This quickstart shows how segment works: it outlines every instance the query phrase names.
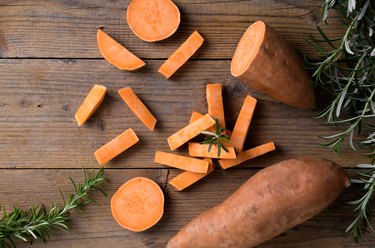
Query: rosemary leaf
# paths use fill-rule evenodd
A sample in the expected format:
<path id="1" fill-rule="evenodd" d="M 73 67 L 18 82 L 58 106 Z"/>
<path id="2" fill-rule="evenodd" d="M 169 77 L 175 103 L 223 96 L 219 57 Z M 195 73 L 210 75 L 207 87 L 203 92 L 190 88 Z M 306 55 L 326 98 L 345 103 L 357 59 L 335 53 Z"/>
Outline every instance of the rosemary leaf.
<path id="1" fill-rule="evenodd" d="M 51 208 L 48 212 L 44 205 L 38 205 L 34 206 L 29 209 L 23 210 L 16 206 L 14 206 L 12 212 L 6 212 L 3 207 L 3 214 L 0 220 L 0 247 L 6 247 L 15 248 L 14 238 L 22 241 L 31 243 L 33 239 L 45 242 L 50 239 L 54 229 L 60 229 L 66 231 L 69 229 L 68 222 L 70 219 L 70 211 L 74 209 L 80 212 L 82 207 L 95 201 L 90 198 L 88 194 L 93 191 L 97 191 L 102 192 L 106 197 L 106 192 L 101 186 L 106 180 L 104 174 L 103 167 L 95 175 L 93 170 L 89 177 L 84 169 L 85 181 L 81 184 L 76 184 L 72 178 L 70 178 L 75 190 L 76 191 L 68 196 L 66 199 L 60 189 L 63 201 L 62 207 L 54 203 L 51 204 Z"/>

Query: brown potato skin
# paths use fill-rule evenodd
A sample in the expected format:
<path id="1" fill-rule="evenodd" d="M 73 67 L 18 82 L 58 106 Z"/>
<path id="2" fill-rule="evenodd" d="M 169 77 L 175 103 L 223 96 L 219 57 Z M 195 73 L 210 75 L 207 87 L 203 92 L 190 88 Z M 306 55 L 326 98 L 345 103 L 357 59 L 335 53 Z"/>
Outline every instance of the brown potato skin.
<path id="1" fill-rule="evenodd" d="M 168 243 L 167 248 L 210 247 L 254 247 L 303 222 L 314 216 L 332 203 L 345 187 L 350 185 L 349 178 L 341 167 L 333 162 L 322 158 L 304 157 L 305 158 L 287 160 L 273 165 L 262 170 L 253 176 L 228 198 L 222 203 L 215 207 L 204 212 L 195 218 L 175 235 Z"/>
<path id="2" fill-rule="evenodd" d="M 299 108 L 315 108 L 315 94 L 310 74 L 303 66 L 295 50 L 271 27 L 265 24 L 265 36 L 258 52 L 251 64 L 245 72 L 238 76 L 240 80 L 256 90 L 266 94 L 285 104 Z"/>

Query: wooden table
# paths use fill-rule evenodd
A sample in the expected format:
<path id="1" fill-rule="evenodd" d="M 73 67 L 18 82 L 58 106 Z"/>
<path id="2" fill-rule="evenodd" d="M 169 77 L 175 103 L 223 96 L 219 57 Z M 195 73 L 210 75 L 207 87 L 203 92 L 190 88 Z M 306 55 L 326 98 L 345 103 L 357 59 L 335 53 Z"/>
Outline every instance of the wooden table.
<path id="1" fill-rule="evenodd" d="M 138 176 L 145 176 L 154 179 L 164 190 L 166 199 L 164 218 L 151 230 L 141 233 L 133 233 L 119 227 L 111 217 L 109 199 L 99 195 L 94 196 L 99 205 L 86 207 L 83 214 L 73 213 L 70 233 L 57 232 L 46 246 L 53 247 L 162 247 L 185 224 L 199 213 L 221 202 L 262 167 L 284 159 L 307 154 L 323 156 L 336 161 L 347 167 L 366 160 L 362 156 L 347 149 L 342 158 L 320 146 L 321 140 L 317 135 L 326 135 L 336 131 L 334 127 L 326 125 L 323 120 L 311 118 L 316 111 L 298 110 L 276 102 L 245 87 L 229 74 L 230 60 L 239 39 L 246 28 L 255 20 L 264 20 L 278 31 L 299 51 L 314 59 L 317 55 L 304 39 L 308 34 L 317 35 L 316 25 L 323 25 L 319 20 L 319 9 L 323 1 L 275 1 L 183 0 L 175 1 L 182 13 L 180 28 L 172 38 L 158 43 L 146 43 L 135 37 L 126 24 L 124 17 L 129 0 L 63 0 L 57 1 L 1 0 L 0 8 L 0 204 L 9 210 L 14 203 L 23 208 L 40 203 L 60 202 L 59 187 L 65 192 L 73 190 L 67 176 L 82 180 L 81 166 L 100 168 L 92 155 L 94 151 L 127 128 L 132 127 L 140 137 L 139 143 L 106 165 L 105 173 L 109 180 L 106 187 L 110 197 L 120 185 L 129 179 Z M 277 151 L 256 159 L 230 170 L 217 170 L 205 179 L 183 192 L 177 192 L 167 182 L 179 172 L 152 162 L 156 150 L 168 151 L 166 137 L 187 124 L 192 110 L 205 112 L 205 86 L 206 82 L 219 82 L 225 84 L 225 101 L 228 126 L 232 127 L 245 95 L 250 94 L 260 99 L 246 144 L 248 148 L 273 140 L 277 145 Z M 335 203 L 311 220 L 271 240 L 259 247 L 374 247 L 375 237 L 368 233 L 358 245 L 344 231 L 354 217 L 350 206 L 345 203 L 360 196 L 359 188 L 353 187 L 340 196 Z M 147 66 L 138 72 L 120 71 L 106 62 L 99 53 L 96 42 L 96 29 L 103 26 L 107 32 L 134 53 L 146 61 Z M 198 30 L 206 39 L 205 44 L 189 62 L 168 81 L 156 72 L 163 62 L 194 30 Z M 158 123 L 155 131 L 151 132 L 141 124 L 121 100 L 116 91 L 124 86 L 131 86 L 157 117 Z M 78 127 L 74 119 L 74 113 L 94 83 L 104 84 L 110 90 L 101 107 L 84 126 Z M 338 24 L 337 18 L 332 18 L 329 25 L 324 27 L 329 35 L 336 36 L 342 34 L 344 28 Z M 46 247 L 39 242 L 35 242 L 33 247 Z M 177 153 L 186 154 L 186 149 L 180 149 Z"/>

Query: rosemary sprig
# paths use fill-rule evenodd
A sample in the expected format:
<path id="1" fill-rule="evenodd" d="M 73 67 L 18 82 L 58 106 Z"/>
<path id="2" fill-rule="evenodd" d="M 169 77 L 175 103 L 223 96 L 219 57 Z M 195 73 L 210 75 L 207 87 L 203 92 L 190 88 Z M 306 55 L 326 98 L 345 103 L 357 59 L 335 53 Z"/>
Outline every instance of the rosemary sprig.
<path id="1" fill-rule="evenodd" d="M 323 8 L 323 20 L 326 21 L 331 8 L 336 9 L 342 21 L 346 27 L 346 31 L 342 38 L 330 39 L 319 26 L 318 30 L 323 39 L 320 40 L 310 37 L 307 41 L 314 46 L 322 57 L 322 61 L 314 62 L 305 59 L 307 65 L 313 72 L 313 76 L 316 86 L 324 89 L 332 94 L 333 99 L 324 110 L 317 115 L 318 118 L 325 118 L 329 124 L 344 126 L 346 130 L 332 135 L 322 137 L 328 141 L 325 146 L 336 152 L 341 153 L 343 143 L 347 140 L 352 149 L 369 151 L 367 155 L 375 160 L 375 140 L 373 136 L 375 132 L 375 46 L 375 36 L 374 32 L 375 26 L 375 10 L 374 1 L 366 0 L 327 0 Z M 364 138 L 363 133 L 368 133 Z"/>
<path id="2" fill-rule="evenodd" d="M 64 203 L 61 207 L 53 202 L 51 209 L 48 211 L 44 205 L 36 205 L 25 211 L 14 205 L 12 212 L 7 212 L 3 208 L 3 215 L 0 221 L 0 247 L 15 247 L 14 239 L 18 239 L 30 243 L 34 239 L 44 242 L 50 239 L 54 229 L 68 230 L 68 222 L 70 219 L 70 211 L 75 209 L 81 212 L 81 208 L 86 205 L 95 201 L 88 196 L 89 192 L 96 191 L 102 192 L 106 197 L 106 193 L 102 186 L 102 184 L 106 181 L 103 169 L 100 169 L 95 175 L 93 170 L 88 176 L 84 169 L 85 182 L 81 184 L 77 184 L 70 178 L 75 189 L 75 193 L 69 193 L 67 200 L 60 190 Z"/>
<path id="3" fill-rule="evenodd" d="M 375 162 L 375 38 L 374 30 L 375 26 L 375 0 L 326 0 L 323 10 L 322 18 L 326 21 L 332 8 L 336 10 L 342 22 L 346 27 L 346 33 L 340 38 L 330 39 L 319 26 L 318 30 L 323 39 L 319 40 L 310 36 L 308 42 L 315 47 L 322 57 L 321 62 L 313 62 L 305 59 L 306 64 L 313 72 L 313 78 L 317 86 L 331 93 L 333 99 L 323 111 L 316 116 L 320 118 L 325 118 L 329 124 L 340 125 L 346 129 L 335 134 L 322 137 L 329 141 L 324 145 L 337 153 L 341 153 L 343 144 L 347 141 L 352 149 L 364 152 Z M 358 165 L 363 170 L 358 172 L 361 178 L 351 180 L 355 183 L 364 183 L 364 194 L 360 199 L 350 202 L 354 206 L 355 218 L 346 230 L 358 241 L 362 237 L 363 226 L 369 226 L 373 232 L 369 219 L 370 205 L 375 189 L 375 165 Z M 370 170 L 363 171 L 364 167 Z"/>
<path id="4" fill-rule="evenodd" d="M 367 171 L 363 172 L 357 171 L 357 174 L 361 176 L 359 179 L 352 179 L 352 183 L 359 183 L 364 185 L 363 190 L 365 192 L 361 198 L 357 200 L 348 203 L 354 206 L 354 211 L 356 212 L 356 216 L 352 223 L 347 227 L 346 232 L 350 232 L 353 237 L 357 241 L 362 237 L 363 231 L 363 227 L 368 226 L 373 233 L 374 231 L 369 220 L 369 217 L 371 202 L 375 189 L 375 165 L 367 164 L 359 164 L 356 168 L 367 169 Z"/>
<path id="5" fill-rule="evenodd" d="M 218 147 L 218 157 L 220 157 L 221 153 L 221 149 L 222 149 L 226 152 L 228 152 L 228 150 L 222 142 L 229 144 L 230 143 L 229 139 L 229 135 L 223 133 L 226 129 L 220 127 L 218 119 L 215 119 L 215 133 L 208 131 L 204 131 L 200 133 L 203 134 L 208 135 L 205 137 L 205 141 L 201 142 L 201 144 L 209 144 L 208 148 L 208 152 L 210 152 L 212 148 L 213 144 L 214 145 Z"/>

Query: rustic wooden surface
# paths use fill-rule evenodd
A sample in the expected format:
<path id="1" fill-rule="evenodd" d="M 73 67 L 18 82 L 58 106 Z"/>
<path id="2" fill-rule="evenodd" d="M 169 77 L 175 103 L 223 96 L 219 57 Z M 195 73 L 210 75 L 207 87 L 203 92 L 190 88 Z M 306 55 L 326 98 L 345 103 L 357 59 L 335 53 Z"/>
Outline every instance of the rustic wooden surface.
<path id="1" fill-rule="evenodd" d="M 110 180 L 107 186 L 110 197 L 124 181 L 136 176 L 146 176 L 156 180 L 166 193 L 165 215 L 159 224 L 145 233 L 132 233 L 119 227 L 111 217 L 108 198 L 97 195 L 98 206 L 88 206 L 83 214 L 73 214 L 72 229 L 69 233 L 58 232 L 47 245 L 51 247 L 163 247 L 173 234 L 197 214 L 219 203 L 228 196 L 260 168 L 284 159 L 306 154 L 323 156 L 336 161 L 347 167 L 366 161 L 363 157 L 348 150 L 341 158 L 321 147 L 318 135 L 331 134 L 335 129 L 312 117 L 315 111 L 297 110 L 278 103 L 243 86 L 231 76 L 229 70 L 230 60 L 240 36 L 250 23 L 259 19 L 266 21 L 277 30 L 299 51 L 305 53 L 311 58 L 317 58 L 313 50 L 303 39 L 309 34 L 316 35 L 316 25 L 323 25 L 319 20 L 319 11 L 322 1 L 298 1 L 294 0 L 274 1 L 185 0 L 175 1 L 181 10 L 182 20 L 180 28 L 174 36 L 165 41 L 153 44 L 138 40 L 130 31 L 124 19 L 125 10 L 129 1 L 77 0 L 45 1 L 23 1 L 1 0 L 0 6 L 0 204 L 10 209 L 13 204 L 26 208 L 34 204 L 60 200 L 58 186 L 65 191 L 71 190 L 68 175 L 81 180 L 81 166 L 98 168 L 92 152 L 130 126 L 136 131 L 141 140 L 136 146 L 106 165 L 106 174 Z M 166 183 L 179 172 L 154 163 L 153 158 L 155 150 L 168 151 L 166 137 L 188 123 L 192 109 L 205 113 L 204 89 L 207 82 L 222 82 L 225 86 L 225 101 L 228 126 L 232 127 L 245 95 L 250 94 L 260 99 L 246 145 L 248 148 L 273 140 L 277 146 L 277 151 L 227 171 L 217 171 L 185 192 L 177 192 Z M 343 231 L 353 218 L 352 208 L 345 203 L 361 196 L 359 189 L 352 187 L 344 192 L 334 204 L 313 219 L 268 242 L 260 247 L 373 247 L 375 236 L 368 233 L 358 245 Z M 101 58 L 96 45 L 96 30 L 104 26 L 107 32 L 135 53 L 146 60 L 147 66 L 138 72 L 119 71 Z M 194 30 L 198 30 L 207 40 L 197 54 L 170 80 L 165 80 L 156 70 L 182 41 Z M 151 132 L 141 124 L 125 105 L 117 94 L 117 90 L 130 85 L 158 118 L 156 130 Z M 109 92 L 103 104 L 84 127 L 78 127 L 74 120 L 74 113 L 88 91 L 95 82 L 108 86 Z M 325 29 L 331 36 L 338 36 L 343 30 L 334 17 Z M 35 242 L 34 247 L 46 247 L 41 243 Z M 177 153 L 187 154 L 183 146 Z M 19 247 L 28 247 L 20 243 Z"/>

